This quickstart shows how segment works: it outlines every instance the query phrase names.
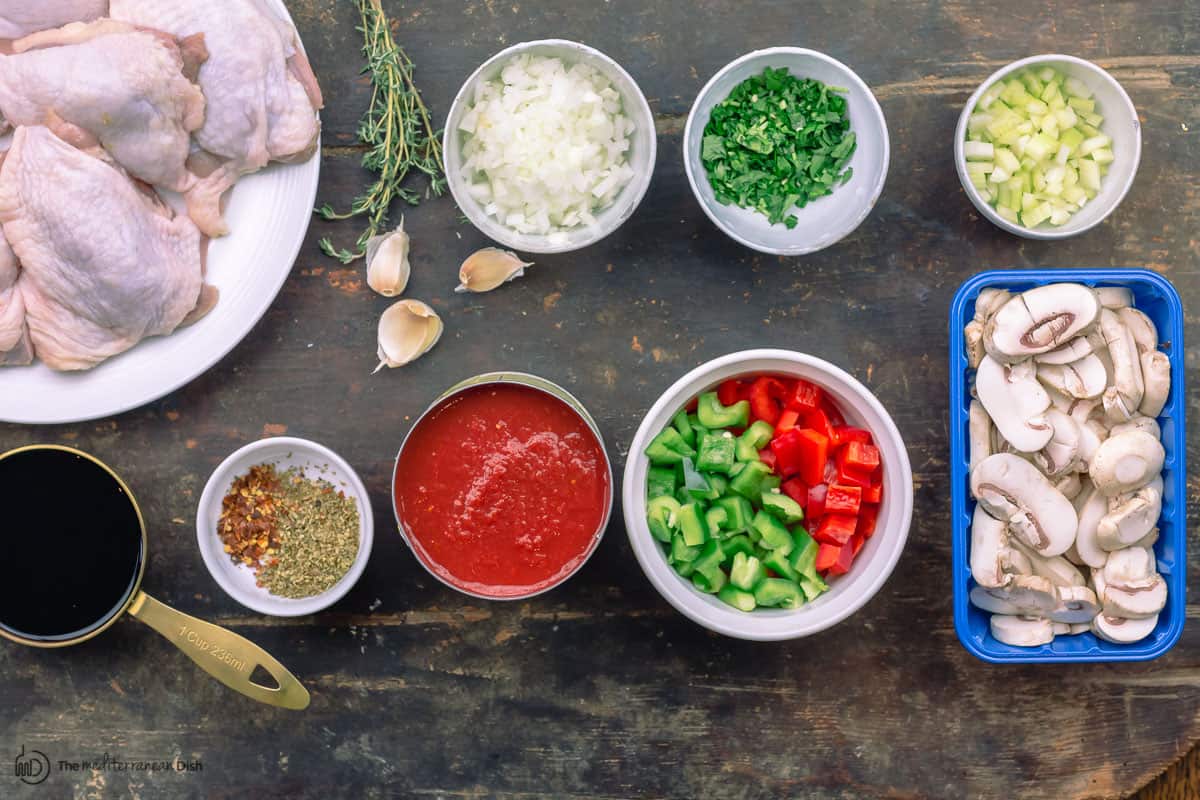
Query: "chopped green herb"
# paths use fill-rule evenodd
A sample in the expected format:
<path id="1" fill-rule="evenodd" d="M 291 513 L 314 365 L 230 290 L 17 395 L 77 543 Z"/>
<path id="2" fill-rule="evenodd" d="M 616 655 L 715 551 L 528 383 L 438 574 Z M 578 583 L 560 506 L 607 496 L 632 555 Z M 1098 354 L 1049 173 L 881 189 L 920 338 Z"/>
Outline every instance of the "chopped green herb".
<path id="1" fill-rule="evenodd" d="M 828 86 L 814 79 L 792 77 L 785 68 L 766 68 L 761 75 L 752 76 L 735 87 L 726 99 L 713 108 L 702 140 L 701 157 L 718 202 L 760 211 L 773 225 L 781 222 L 791 229 L 798 223 L 795 215 L 787 212 L 828 194 L 851 179 L 852 170 L 846 167 L 856 148 L 855 133 L 851 132 L 845 90 Z"/>

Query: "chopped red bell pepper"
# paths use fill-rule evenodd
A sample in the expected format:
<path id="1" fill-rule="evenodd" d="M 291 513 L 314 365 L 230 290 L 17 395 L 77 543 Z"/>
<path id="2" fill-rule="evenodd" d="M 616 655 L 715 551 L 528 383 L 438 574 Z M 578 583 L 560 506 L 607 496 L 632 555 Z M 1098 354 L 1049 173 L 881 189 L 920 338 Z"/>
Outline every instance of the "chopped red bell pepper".
<path id="1" fill-rule="evenodd" d="M 838 483 L 837 476 L 838 473 L 834 458 L 829 458 L 827 461 L 824 473 L 824 483 L 831 484 Z"/>
<path id="2" fill-rule="evenodd" d="M 829 397 L 823 395 L 820 406 L 834 426 L 845 426 L 846 422 L 841 412 Z"/>
<path id="3" fill-rule="evenodd" d="M 733 405 L 741 399 L 742 387 L 741 382 L 736 379 L 730 379 L 721 383 L 717 389 L 718 399 L 723 406 Z"/>
<path id="4" fill-rule="evenodd" d="M 852 538 L 850 543 L 852 547 L 854 556 L 856 556 L 865 543 L 865 537 L 857 533 Z"/>
<path id="5" fill-rule="evenodd" d="M 826 497 L 825 506 L 825 514 L 843 514 L 853 516 L 857 516 L 862 500 L 862 488 L 857 486 L 848 486 L 837 484 L 829 487 Z"/>
<path id="6" fill-rule="evenodd" d="M 792 478 L 783 482 L 780 488 L 782 492 L 803 507 L 808 506 L 809 488 L 800 478 Z"/>
<path id="7" fill-rule="evenodd" d="M 798 380 L 786 403 L 787 408 L 799 411 L 816 409 L 820 406 L 823 394 L 820 388 L 804 380 Z"/>
<path id="8" fill-rule="evenodd" d="M 883 489 L 882 482 L 878 483 L 873 483 L 871 487 L 862 488 L 862 503 L 868 503 L 878 504 L 882 502 Z"/>
<path id="9" fill-rule="evenodd" d="M 806 513 L 810 521 L 814 520 L 824 515 L 825 502 L 828 486 L 823 483 L 809 487 L 807 503 L 805 505 Z"/>
<path id="10" fill-rule="evenodd" d="M 841 552 L 841 548 L 837 546 L 828 544 L 820 544 L 815 561 L 815 570 L 822 573 L 829 571 L 837 562 Z"/>
<path id="11" fill-rule="evenodd" d="M 787 479 L 799 472 L 803 456 L 800 443 L 800 431 L 796 428 L 774 436 L 769 445 L 769 449 L 775 454 L 777 462 L 777 472 Z"/>
<path id="12" fill-rule="evenodd" d="M 814 430 L 826 437 L 832 443 L 836 444 L 835 439 L 835 430 L 827 414 L 820 408 L 800 411 L 799 427 Z"/>
<path id="13" fill-rule="evenodd" d="M 871 486 L 873 482 L 869 471 L 865 472 L 852 466 L 848 462 L 848 451 L 851 445 L 847 446 L 839 450 L 834 458 L 836 476 L 834 482 L 845 485 L 854 485 L 865 489 Z"/>
<path id="14" fill-rule="evenodd" d="M 864 429 L 844 425 L 833 427 L 834 434 L 833 439 L 836 446 L 840 447 L 847 444 L 852 441 L 856 441 L 868 444 L 872 444 L 872 436 L 870 432 Z"/>
<path id="15" fill-rule="evenodd" d="M 768 448 L 766 448 L 758 452 L 760 461 L 770 468 L 773 472 L 777 472 L 777 458 L 774 452 Z"/>
<path id="16" fill-rule="evenodd" d="M 865 539 L 869 539 L 875 532 L 877 525 L 877 520 L 879 512 L 879 506 L 872 504 L 864 504 L 861 508 L 857 519 L 857 523 L 855 533 Z"/>
<path id="17" fill-rule="evenodd" d="M 856 551 L 853 545 L 849 543 L 840 548 L 837 560 L 829 569 L 829 575 L 841 575 L 848 572 L 853 561 Z"/>
<path id="18" fill-rule="evenodd" d="M 870 444 L 853 441 L 847 444 L 842 451 L 845 455 L 844 462 L 847 468 L 869 476 L 880 466 L 880 454 L 878 448 Z"/>
<path id="19" fill-rule="evenodd" d="M 798 470 L 801 478 L 811 486 L 822 481 L 829 450 L 829 438 L 815 431 L 803 429 L 794 429 L 783 435 L 788 436 L 795 435 L 798 443 L 797 447 L 800 454 L 800 464 Z"/>
<path id="20" fill-rule="evenodd" d="M 821 518 L 812 535 L 818 542 L 834 544 L 840 546 L 846 544 L 854 534 L 857 523 L 857 517 L 843 514 L 827 514 Z"/>
<path id="21" fill-rule="evenodd" d="M 775 427 L 775 433 L 781 433 L 796 427 L 799 417 L 799 412 L 790 409 L 786 409 L 780 413 L 779 420 Z"/>
<path id="22" fill-rule="evenodd" d="M 786 388 L 781 380 L 768 376 L 763 376 L 756 379 L 751 386 L 749 396 L 752 418 L 763 420 L 774 426 L 778 423 Z"/>

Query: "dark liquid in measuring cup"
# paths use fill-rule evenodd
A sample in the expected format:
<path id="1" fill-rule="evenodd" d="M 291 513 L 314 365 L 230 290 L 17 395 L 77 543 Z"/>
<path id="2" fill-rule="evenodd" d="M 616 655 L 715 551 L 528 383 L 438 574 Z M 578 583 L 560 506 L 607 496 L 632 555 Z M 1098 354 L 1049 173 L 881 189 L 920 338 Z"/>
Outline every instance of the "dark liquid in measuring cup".
<path id="1" fill-rule="evenodd" d="M 142 555 L 142 530 L 134 503 L 111 473 L 92 461 L 69 451 L 47 449 L 22 451 L 0 461 L 0 627 L 27 639 L 50 641 L 76 638 L 100 627 L 120 611 L 139 578 Z"/>

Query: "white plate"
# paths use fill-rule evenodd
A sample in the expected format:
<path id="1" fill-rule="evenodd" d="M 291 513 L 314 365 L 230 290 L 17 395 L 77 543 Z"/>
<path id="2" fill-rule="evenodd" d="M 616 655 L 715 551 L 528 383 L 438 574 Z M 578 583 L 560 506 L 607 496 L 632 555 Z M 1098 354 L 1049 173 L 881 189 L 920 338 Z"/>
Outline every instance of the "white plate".
<path id="1" fill-rule="evenodd" d="M 152 402 L 193 380 L 219 361 L 246 336 L 271 305 L 287 277 L 303 243 L 315 202 L 321 160 L 318 140 L 317 152 L 305 164 L 274 164 L 259 172 L 242 178 L 231 191 L 225 215 L 231 234 L 211 242 L 207 262 L 207 281 L 219 288 L 220 298 L 213 310 L 196 324 L 165 337 L 154 337 L 84 373 L 57 373 L 39 362 L 27 367 L 0 367 L 0 421 L 30 424 L 54 424 L 83 421 L 114 415 Z M 270 0 L 273 8 L 291 20 L 281 0 Z"/>

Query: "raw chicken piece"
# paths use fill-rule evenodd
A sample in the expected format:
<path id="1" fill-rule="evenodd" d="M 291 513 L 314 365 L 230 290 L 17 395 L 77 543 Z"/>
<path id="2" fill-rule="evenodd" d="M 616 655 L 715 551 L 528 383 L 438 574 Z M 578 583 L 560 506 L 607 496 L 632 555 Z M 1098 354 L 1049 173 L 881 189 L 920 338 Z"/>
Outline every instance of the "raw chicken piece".
<path id="1" fill-rule="evenodd" d="M 199 70 L 199 82 L 207 100 L 207 114 L 203 125 L 195 134 L 196 141 L 211 157 L 195 159 L 193 168 L 202 178 L 188 194 L 188 212 L 205 233 L 215 236 L 228 232 L 221 215 L 221 197 L 242 174 L 258 171 L 270 161 L 305 161 L 314 150 L 319 132 L 319 120 L 315 111 L 323 105 L 316 79 L 300 47 L 295 29 L 271 10 L 263 0 L 225 0 L 216 14 L 210 4 L 191 0 L 111 0 L 110 15 L 115 19 L 168 32 L 182 39 L 202 32 L 209 57 Z"/>
<path id="2" fill-rule="evenodd" d="M 0 167 L 0 226 L 22 265 L 19 286 L 24 300 L 30 335 L 36 356 L 55 370 L 85 370 L 127 349 L 146 336 L 169 334 L 194 311 L 202 295 L 201 235 L 186 216 L 176 216 L 160 200 L 110 164 L 67 145 L 44 127 L 17 127 L 9 153 Z"/>
<path id="3" fill-rule="evenodd" d="M 186 63 L 203 54 L 194 52 L 202 43 L 192 39 L 182 47 L 164 33 L 137 30 L 128 24 L 103 19 L 31 35 L 14 43 L 14 55 L 0 55 L 0 112 L 12 125 L 42 125 L 51 114 L 74 127 L 79 135 L 69 137 L 74 145 L 86 146 L 88 137 L 104 146 L 118 163 L 140 180 L 178 191 L 188 190 L 197 180 L 186 168 L 190 145 L 189 134 L 203 124 L 205 103 L 200 88 L 185 76 Z"/>
<path id="4" fill-rule="evenodd" d="M 0 7 L 0 39 L 15 39 L 37 31 L 58 27 L 71 22 L 90 21 L 104 16 L 108 8 L 108 0 L 4 0 Z"/>
<path id="5" fill-rule="evenodd" d="M 25 305 L 18 281 L 20 274 L 20 264 L 0 229 L 0 366 L 11 365 L 23 365 L 31 362 L 33 355 L 26 323 Z"/>

